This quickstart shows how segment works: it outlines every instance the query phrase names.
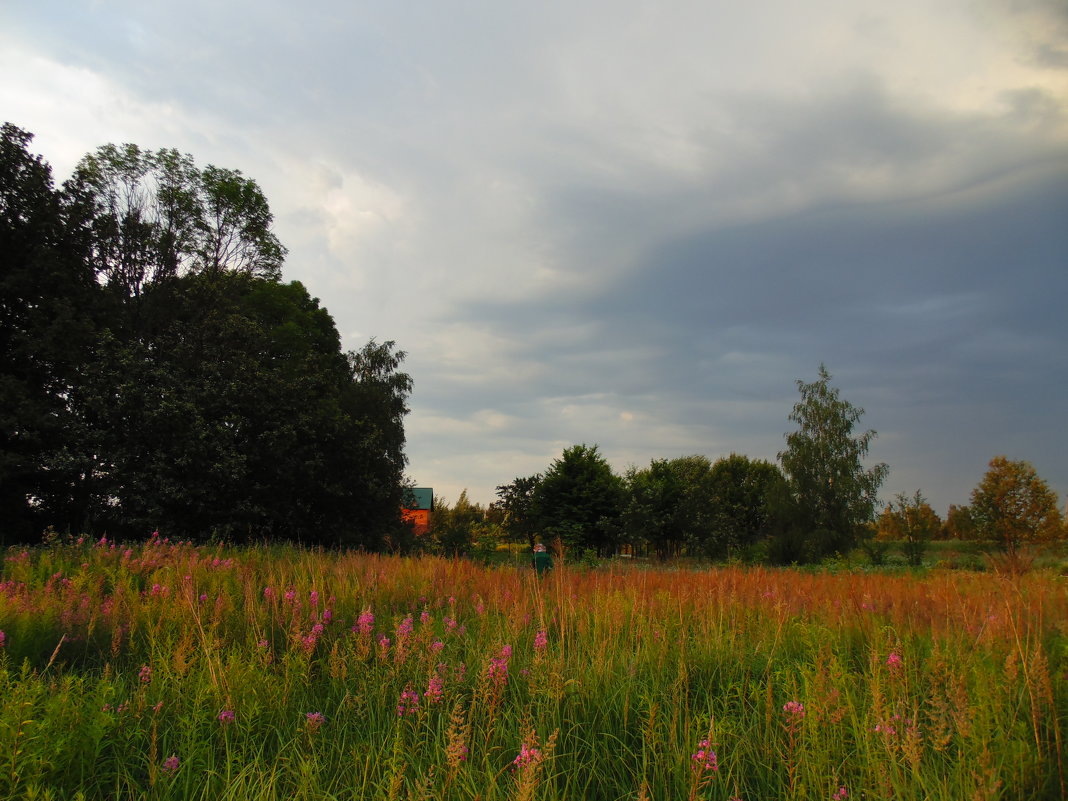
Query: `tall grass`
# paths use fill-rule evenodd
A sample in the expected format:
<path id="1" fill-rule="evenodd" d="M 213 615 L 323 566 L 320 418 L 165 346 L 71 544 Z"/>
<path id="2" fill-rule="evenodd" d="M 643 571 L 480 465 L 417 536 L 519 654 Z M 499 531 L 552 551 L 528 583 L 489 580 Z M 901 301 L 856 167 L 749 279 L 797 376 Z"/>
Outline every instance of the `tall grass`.
<path id="1" fill-rule="evenodd" d="M 197 547 L 154 538 L 140 545 L 78 542 L 6 553 L 0 590 L 0 798 L 303 799 L 840 799 L 844 798 L 1025 799 L 1065 797 L 1068 645 L 1068 588 L 1063 577 L 1041 572 L 1009 578 L 946 571 L 914 575 L 729 568 L 685 571 L 615 568 L 586 571 L 559 569 L 540 581 L 524 569 L 481 567 L 466 561 L 315 552 L 280 546 L 252 548 Z"/>

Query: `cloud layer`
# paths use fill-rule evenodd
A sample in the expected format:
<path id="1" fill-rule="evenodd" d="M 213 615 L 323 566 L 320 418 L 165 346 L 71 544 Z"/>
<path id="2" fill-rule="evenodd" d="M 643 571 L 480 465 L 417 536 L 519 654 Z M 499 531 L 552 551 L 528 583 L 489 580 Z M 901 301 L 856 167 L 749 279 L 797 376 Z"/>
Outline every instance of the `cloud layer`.
<path id="1" fill-rule="evenodd" d="M 922 488 L 939 509 L 964 501 L 995 454 L 1030 460 L 1060 493 L 1068 488 L 1068 436 L 1058 418 L 1068 380 L 1068 323 L 1061 309 L 1068 279 L 1068 14 L 1057 0 L 898 3 L 550 2 L 524 9 L 480 1 L 421 4 L 240 2 L 167 5 L 85 1 L 29 4 L 0 12 L 0 64 L 11 79 L 0 88 L 5 118 L 38 134 L 36 145 L 62 178 L 84 153 L 107 141 L 178 147 L 204 162 L 242 169 L 265 188 L 290 255 L 285 276 L 303 281 L 332 312 L 349 347 L 373 337 L 398 341 L 416 384 L 408 430 L 412 477 L 453 500 L 465 486 L 476 500 L 491 501 L 494 486 L 543 469 L 569 443 L 594 441 L 618 468 L 693 452 L 776 458 L 799 379 L 810 380 L 825 361 L 846 398 L 868 410 L 863 422 L 879 431 L 871 456 L 892 466 L 884 495 Z"/>

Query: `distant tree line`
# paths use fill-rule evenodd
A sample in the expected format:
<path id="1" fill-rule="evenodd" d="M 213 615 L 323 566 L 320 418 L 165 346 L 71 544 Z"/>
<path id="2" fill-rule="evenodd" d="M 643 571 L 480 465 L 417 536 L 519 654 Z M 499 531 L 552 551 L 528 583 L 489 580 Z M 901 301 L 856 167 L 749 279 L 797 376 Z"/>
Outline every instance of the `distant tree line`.
<path id="1" fill-rule="evenodd" d="M 890 541 L 898 543 L 908 563 L 921 565 L 929 541 L 941 538 L 985 540 L 1012 557 L 1026 543 L 1063 538 L 1068 534 L 1054 494 L 1028 463 L 997 456 L 972 494 L 971 506 L 952 506 L 944 523 L 920 492 L 899 494 L 879 513 L 878 491 L 889 470 L 884 464 L 867 467 L 862 463 L 876 432 L 856 430 L 864 411 L 842 399 L 822 364 L 816 382 L 797 381 L 800 399 L 788 417 L 798 428 L 786 435 L 786 445 L 776 464 L 735 454 L 712 461 L 700 455 L 654 460 L 645 468 L 632 467 L 616 475 L 596 445 L 571 445 L 543 473 L 518 478 L 497 488 L 497 501 L 486 508 L 470 502 L 464 492 L 453 508 L 437 498 L 430 546 L 444 553 L 478 553 L 492 549 L 495 537 L 533 546 L 538 540 L 562 549 L 572 557 L 605 557 L 623 552 L 665 558 L 683 555 L 712 559 L 740 559 L 781 564 L 814 562 L 861 546 L 876 564 L 884 562 Z"/>
<path id="2" fill-rule="evenodd" d="M 132 145 L 102 147 L 82 160 L 69 180 L 56 189 L 48 163 L 29 152 L 31 134 L 5 123 L 0 146 L 0 542 L 34 540 L 48 526 L 79 533 L 142 536 L 158 528 L 173 538 L 253 540 L 281 537 L 316 543 L 377 548 L 399 527 L 405 462 L 403 422 L 412 380 L 399 369 L 405 354 L 392 343 L 371 341 L 358 351 L 344 352 L 332 317 L 300 283 L 280 280 L 286 250 L 272 231 L 272 213 L 257 183 L 235 170 L 196 166 L 191 157 L 172 150 L 146 151 Z"/>

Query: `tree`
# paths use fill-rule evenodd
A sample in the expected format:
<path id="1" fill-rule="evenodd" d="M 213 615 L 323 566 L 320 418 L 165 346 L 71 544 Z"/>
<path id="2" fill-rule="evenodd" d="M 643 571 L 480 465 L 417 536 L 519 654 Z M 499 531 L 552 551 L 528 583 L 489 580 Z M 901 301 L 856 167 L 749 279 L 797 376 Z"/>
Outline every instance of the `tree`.
<path id="1" fill-rule="evenodd" d="M 534 495 L 535 520 L 542 534 L 549 542 L 559 538 L 567 547 L 592 550 L 601 555 L 614 554 L 619 542 L 618 518 L 624 495 L 623 482 L 615 474 L 596 446 L 581 444 L 567 448 L 545 473 Z"/>
<path id="2" fill-rule="evenodd" d="M 970 506 L 965 506 L 950 505 L 948 509 L 946 519 L 943 525 L 942 533 L 943 539 L 973 540 L 977 538 L 975 520 Z"/>
<path id="3" fill-rule="evenodd" d="M 876 537 L 881 540 L 897 540 L 903 542 L 903 549 L 910 565 L 917 566 L 921 564 L 929 542 L 937 535 L 943 523 L 918 489 L 911 497 L 903 493 L 898 493 L 879 518 L 877 526 Z"/>
<path id="4" fill-rule="evenodd" d="M 986 473 L 971 495 L 971 508 L 978 532 L 985 538 L 995 541 L 999 548 L 1013 558 L 1023 543 L 1064 537 L 1065 530 L 1056 495 L 1038 475 L 1032 465 L 1025 461 L 1010 461 L 1006 456 L 996 456 L 990 462 Z"/>
<path id="5" fill-rule="evenodd" d="M 5 122 L 0 133 L 0 302 L 0 545 L 8 539 L 24 540 L 37 536 L 47 524 L 62 525 L 62 520 L 48 519 L 42 502 L 73 478 L 63 458 L 72 423 L 68 400 L 93 338 L 93 275 L 70 233 L 71 220 L 61 195 L 53 187 L 50 165 L 28 150 L 33 135 Z"/>
<path id="6" fill-rule="evenodd" d="M 532 549 L 536 543 L 536 525 L 534 503 L 535 494 L 541 479 L 540 473 L 527 477 L 517 477 L 510 484 L 496 486 L 496 494 L 499 500 L 490 508 L 496 512 L 500 512 L 502 516 L 502 525 L 509 536 L 517 540 L 526 540 Z"/>
<path id="7" fill-rule="evenodd" d="M 779 499 L 776 517 L 780 530 L 779 556 L 816 560 L 828 554 L 847 551 L 854 546 L 864 526 L 874 518 L 878 490 L 890 469 L 884 463 L 865 470 L 862 462 L 876 433 L 870 430 L 857 434 L 853 431 L 865 411 L 840 398 L 838 389 L 830 385 L 831 375 L 821 363 L 817 382 L 796 381 L 801 397 L 788 418 L 800 427 L 786 436 L 787 448 L 778 454 L 787 482 L 787 492 Z"/>
<path id="8" fill-rule="evenodd" d="M 678 555 L 684 543 L 682 508 L 682 497 L 683 489 L 678 476 L 667 460 L 653 460 L 648 468 L 640 470 L 632 466 L 626 473 L 623 480 L 626 490 L 626 500 L 622 509 L 620 521 L 625 538 L 634 545 L 644 544 L 649 545 L 660 559 Z"/>
<path id="9" fill-rule="evenodd" d="M 782 474 L 776 465 L 762 460 L 754 460 L 738 453 L 718 460 L 712 465 L 709 477 L 711 490 L 711 528 L 707 548 L 710 554 L 721 555 L 751 545 L 767 532 L 769 521 L 769 499 L 783 479 Z"/>

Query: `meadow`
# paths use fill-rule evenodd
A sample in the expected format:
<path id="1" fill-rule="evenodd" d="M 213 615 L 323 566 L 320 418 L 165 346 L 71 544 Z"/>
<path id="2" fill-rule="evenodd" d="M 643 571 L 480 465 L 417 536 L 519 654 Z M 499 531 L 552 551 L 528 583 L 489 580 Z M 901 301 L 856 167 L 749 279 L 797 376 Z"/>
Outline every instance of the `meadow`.
<path id="1" fill-rule="evenodd" d="M 52 799 L 658 799 L 930 799 L 1050 799 L 1066 797 L 1065 741 L 1068 731 L 1068 580 L 1049 569 L 1009 577 L 971 571 L 826 572 L 750 567 L 663 569 L 616 564 L 588 570 L 562 565 L 540 581 L 524 566 L 485 567 L 470 561 L 311 551 L 289 546 L 196 546 L 154 537 L 140 544 L 76 541 L 6 551 L 0 578 L 0 798 Z"/>

